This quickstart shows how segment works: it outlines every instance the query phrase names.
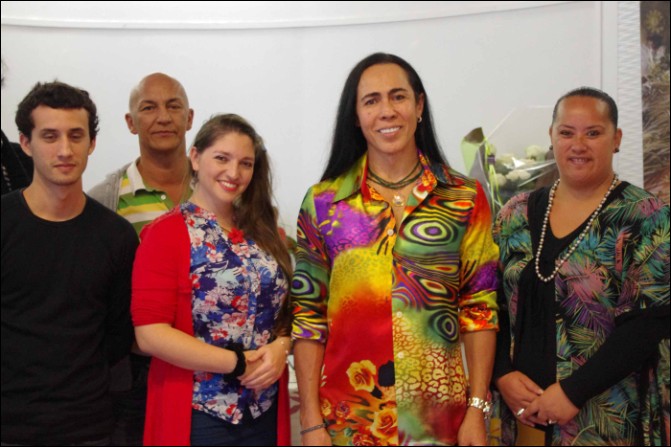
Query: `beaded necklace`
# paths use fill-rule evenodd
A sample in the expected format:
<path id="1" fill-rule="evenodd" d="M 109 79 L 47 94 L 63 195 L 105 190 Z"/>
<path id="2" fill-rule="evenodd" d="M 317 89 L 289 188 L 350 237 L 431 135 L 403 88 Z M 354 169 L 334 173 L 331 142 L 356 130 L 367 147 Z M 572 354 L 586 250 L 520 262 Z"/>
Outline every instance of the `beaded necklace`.
<path id="1" fill-rule="evenodd" d="M 538 248 L 535 257 L 535 271 L 537 276 L 542 282 L 547 283 L 554 279 L 560 268 L 564 264 L 584 238 L 590 229 L 593 222 L 600 212 L 609 196 L 619 181 L 617 173 L 615 174 L 610 186 L 599 204 L 595 210 L 591 215 L 585 227 L 576 240 L 571 245 L 563 256 L 555 261 L 555 268 L 549 276 L 543 276 L 540 272 L 540 258 L 544 243 L 550 213 L 555 195 L 556 189 L 561 179 L 557 179 L 550 190 L 548 203 L 543 222 L 541 232 Z"/>
<path id="2" fill-rule="evenodd" d="M 422 170 L 419 171 L 416 175 L 412 176 L 412 175 L 420 164 L 419 158 L 417 163 L 409 173 L 409 174 L 400 180 L 396 182 L 390 182 L 383 179 L 372 171 L 372 170 L 369 166 L 368 170 L 368 174 L 370 179 L 376 183 L 380 184 L 380 185 L 389 189 L 396 190 L 400 189 L 416 181 L 420 177 Z"/>

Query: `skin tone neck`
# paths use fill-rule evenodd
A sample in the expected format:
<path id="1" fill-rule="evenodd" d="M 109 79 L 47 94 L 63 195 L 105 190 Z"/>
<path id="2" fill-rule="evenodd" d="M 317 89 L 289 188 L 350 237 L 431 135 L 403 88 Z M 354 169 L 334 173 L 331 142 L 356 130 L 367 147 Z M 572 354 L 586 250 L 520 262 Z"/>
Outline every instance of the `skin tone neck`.
<path id="1" fill-rule="evenodd" d="M 575 187 L 568 182 L 562 180 L 558 186 L 555 194 L 555 198 L 561 200 L 569 200 L 581 202 L 588 202 L 598 198 L 599 202 L 609 188 L 613 179 L 614 172 L 611 172 L 610 174 L 592 188 Z"/>
<path id="2" fill-rule="evenodd" d="M 66 221 L 74 218 L 83 212 L 86 202 L 86 198 L 83 192 L 83 188 L 81 179 L 76 183 L 68 185 L 59 185 L 47 184 L 38 177 L 23 191 L 24 197 L 32 213 L 45 220 L 57 222 Z"/>
<path id="3" fill-rule="evenodd" d="M 418 159 L 417 148 L 397 153 L 383 153 L 373 150 L 368 150 L 368 162 L 370 167 L 376 174 L 389 181 L 397 181 L 407 176 L 409 172 L 416 164 Z"/>
<path id="4" fill-rule="evenodd" d="M 187 184 L 189 176 L 188 159 L 185 151 L 178 151 L 169 153 L 163 152 L 146 151 L 146 153 L 141 150 L 141 156 L 137 164 L 138 170 L 146 184 L 157 188 L 167 193 L 174 203 L 179 203 L 182 195 Z"/>

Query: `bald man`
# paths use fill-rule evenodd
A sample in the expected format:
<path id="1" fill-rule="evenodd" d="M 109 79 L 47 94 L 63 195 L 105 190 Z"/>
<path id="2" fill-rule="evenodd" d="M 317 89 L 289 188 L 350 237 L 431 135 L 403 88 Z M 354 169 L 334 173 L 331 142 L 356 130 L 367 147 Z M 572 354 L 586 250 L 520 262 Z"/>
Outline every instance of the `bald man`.
<path id="1" fill-rule="evenodd" d="M 138 235 L 144 226 L 182 202 L 188 199 L 191 194 L 190 184 L 191 180 L 186 149 L 186 132 L 191 129 L 194 113 L 189 104 L 185 90 L 179 81 L 165 74 L 155 73 L 144 77 L 131 92 L 129 100 L 129 110 L 124 117 L 131 133 L 138 136 L 140 155 L 136 160 L 107 175 L 104 181 L 92 188 L 88 194 L 129 221 L 133 226 Z M 142 445 L 146 399 L 146 380 L 150 358 L 138 354 L 130 354 L 129 361 L 123 362 L 112 371 L 113 386 L 117 424 L 112 440 L 113 445 Z"/>
<path id="2" fill-rule="evenodd" d="M 138 136 L 140 151 L 139 158 L 107 176 L 105 180 L 89 191 L 89 195 L 124 217 L 132 223 L 138 234 L 145 225 L 183 201 L 190 195 L 190 180 L 186 147 L 186 132 L 191 129 L 194 113 L 190 108 L 186 92 L 178 80 L 161 73 L 154 73 L 143 78 L 130 94 L 129 111 L 124 117 L 131 133 Z"/>

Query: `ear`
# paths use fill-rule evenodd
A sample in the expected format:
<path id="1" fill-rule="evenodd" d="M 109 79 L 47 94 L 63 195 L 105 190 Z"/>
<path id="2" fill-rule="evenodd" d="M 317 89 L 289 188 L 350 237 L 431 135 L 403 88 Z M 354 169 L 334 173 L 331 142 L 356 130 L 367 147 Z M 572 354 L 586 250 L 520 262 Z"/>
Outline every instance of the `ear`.
<path id="1" fill-rule="evenodd" d="M 137 135 L 138 131 L 134 123 L 133 117 L 131 113 L 126 113 L 125 115 L 125 119 L 127 126 L 129 130 L 133 135 Z"/>
<path id="2" fill-rule="evenodd" d="M 623 134 L 622 129 L 618 128 L 615 133 L 614 141 L 615 153 L 619 151 L 620 150 Z"/>
<path id="3" fill-rule="evenodd" d="M 186 129 L 187 131 L 191 129 L 192 127 L 193 120 L 194 116 L 194 111 L 193 109 L 189 109 L 188 114 L 187 124 Z"/>
<path id="4" fill-rule="evenodd" d="M 425 97 L 423 93 L 421 93 L 418 98 L 417 100 L 416 109 L 417 117 L 421 117 L 423 112 Z"/>
<path id="5" fill-rule="evenodd" d="M 19 136 L 19 143 L 22 150 L 26 155 L 32 158 L 33 154 L 32 155 L 32 150 L 30 146 L 30 139 L 22 133 L 20 133 Z"/>
<path id="6" fill-rule="evenodd" d="M 94 152 L 96 145 L 96 139 L 92 139 L 90 143 L 90 146 L 88 150 L 88 154 L 89 156 Z"/>
<path id="7" fill-rule="evenodd" d="M 199 161 L 200 155 L 197 150 L 195 146 L 190 149 L 189 153 L 189 157 L 193 171 L 197 173 L 199 169 Z"/>

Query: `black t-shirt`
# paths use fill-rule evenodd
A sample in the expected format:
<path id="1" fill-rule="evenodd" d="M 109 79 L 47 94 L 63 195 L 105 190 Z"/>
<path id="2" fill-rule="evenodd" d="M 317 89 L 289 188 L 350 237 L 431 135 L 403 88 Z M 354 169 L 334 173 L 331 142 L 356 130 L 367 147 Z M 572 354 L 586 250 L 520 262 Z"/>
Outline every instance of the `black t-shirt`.
<path id="1" fill-rule="evenodd" d="M 1 237 L 2 253 L 1 269 L 2 323 L 2 442 L 25 444 L 70 444 L 101 439 L 110 434 L 112 426 L 112 411 L 109 396 L 109 367 L 130 351 L 133 335 L 129 309 L 132 265 L 138 241 L 132 225 L 89 197 L 80 216 L 64 222 L 45 221 L 30 211 L 21 191 L 15 191 L 2 197 Z"/>

